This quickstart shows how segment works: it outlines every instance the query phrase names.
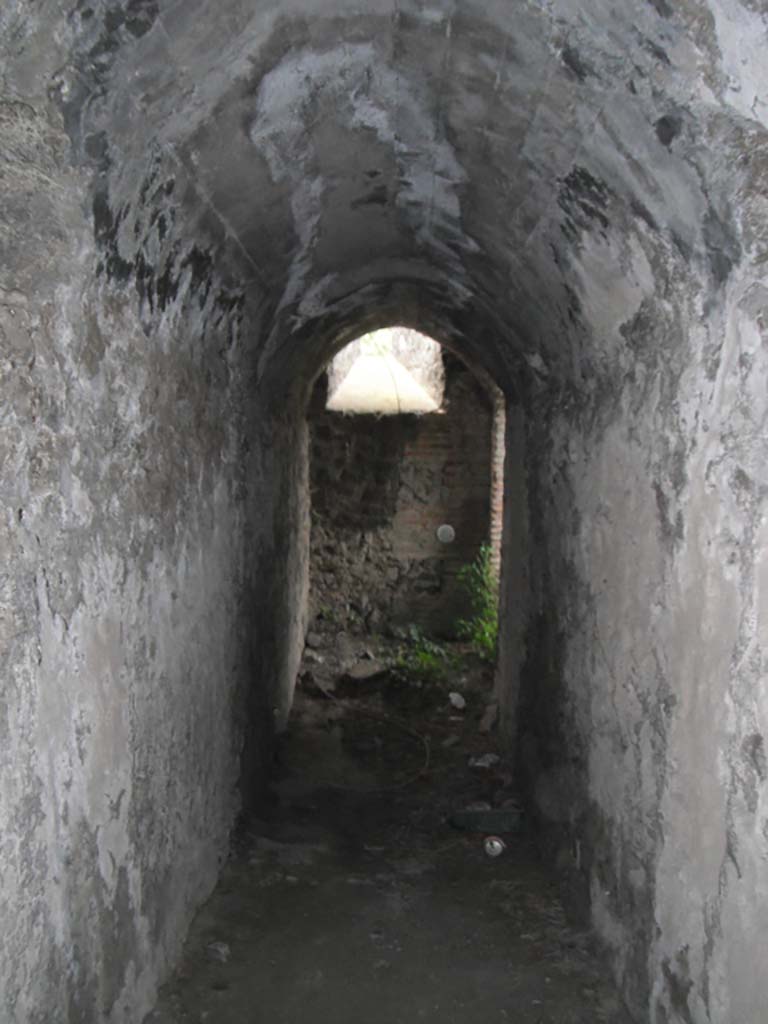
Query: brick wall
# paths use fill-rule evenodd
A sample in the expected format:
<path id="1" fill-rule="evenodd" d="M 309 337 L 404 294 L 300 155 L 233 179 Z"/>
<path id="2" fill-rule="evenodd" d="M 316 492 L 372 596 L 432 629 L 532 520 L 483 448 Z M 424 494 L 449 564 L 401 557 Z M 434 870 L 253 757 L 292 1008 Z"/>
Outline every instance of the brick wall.
<path id="1" fill-rule="evenodd" d="M 491 475 L 490 498 L 490 542 L 492 554 L 492 560 L 496 573 L 497 579 L 500 578 L 504 512 L 505 461 L 506 447 L 506 404 L 503 392 L 494 386 L 492 398 L 493 404 L 493 411 L 491 431 Z"/>
<path id="2" fill-rule="evenodd" d="M 330 616 L 346 626 L 372 629 L 414 623 L 431 633 L 448 634 L 457 618 L 467 613 L 465 596 L 455 577 L 460 567 L 474 558 L 481 544 L 489 539 L 492 484 L 492 440 L 493 402 L 462 362 L 447 354 L 444 412 L 420 416 L 346 416 L 325 411 L 325 381 L 318 382 L 310 407 L 312 511 L 311 566 L 311 613 Z M 450 546 L 439 543 L 435 530 L 445 522 L 453 526 L 457 537 Z"/>

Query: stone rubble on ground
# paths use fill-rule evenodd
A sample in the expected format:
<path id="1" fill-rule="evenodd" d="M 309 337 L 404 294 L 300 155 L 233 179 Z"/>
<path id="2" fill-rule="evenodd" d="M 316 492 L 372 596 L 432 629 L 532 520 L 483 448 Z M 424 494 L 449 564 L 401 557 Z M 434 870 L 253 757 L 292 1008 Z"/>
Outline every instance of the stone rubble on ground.
<path id="1" fill-rule="evenodd" d="M 207 946 L 207 952 L 210 959 L 223 963 L 227 963 L 229 961 L 231 954 L 230 946 L 226 943 L 221 941 L 214 941 Z"/>
<path id="2" fill-rule="evenodd" d="M 470 767 L 478 769 L 489 769 L 494 767 L 499 764 L 501 759 L 499 755 L 493 752 L 471 757 L 468 762 Z"/>

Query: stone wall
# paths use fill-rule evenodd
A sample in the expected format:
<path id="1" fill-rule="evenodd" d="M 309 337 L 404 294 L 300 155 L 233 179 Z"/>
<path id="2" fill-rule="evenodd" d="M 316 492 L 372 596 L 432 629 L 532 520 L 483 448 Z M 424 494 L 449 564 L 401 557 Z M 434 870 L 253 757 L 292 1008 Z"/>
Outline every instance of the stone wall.
<path id="1" fill-rule="evenodd" d="M 595 926 L 610 948 L 619 982 L 638 1021 L 746 1023 L 764 1018 L 765 978 L 750 967 L 746 949 L 756 948 L 768 930 L 768 884 L 764 867 L 768 838 L 766 646 L 766 615 L 757 593 L 768 572 L 765 499 L 768 489 L 764 456 L 766 317 L 768 291 L 735 275 L 721 295 L 726 310 L 703 327 L 692 314 L 682 335 L 661 304 L 650 301 L 624 328 L 625 339 L 640 353 L 631 381 L 604 390 L 599 402 L 574 406 L 560 399 L 540 405 L 541 418 L 529 421 L 527 470 L 531 491 L 532 608 L 520 716 L 519 767 L 556 863 L 582 883 Z"/>
<path id="2" fill-rule="evenodd" d="M 494 696 L 498 706 L 500 728 L 508 747 L 510 766 L 514 765 L 518 732 L 520 692 L 527 651 L 526 639 L 531 613 L 530 573 L 532 560 L 529 517 L 537 514 L 529 506 L 527 453 L 526 448 L 526 419 L 524 409 L 517 403 L 507 402 L 504 411 L 504 438 L 499 437 L 500 416 L 496 418 L 497 429 L 494 438 L 498 460 L 502 440 L 504 444 L 503 480 L 500 508 L 502 519 L 500 559 L 499 627 L 494 684 Z"/>
<path id="3" fill-rule="evenodd" d="M 3 656 L 0 713 L 0 1014 L 3 1024 L 137 1023 L 152 1006 L 156 986 L 175 961 L 193 913 L 215 882 L 241 800 L 239 777 L 245 732 L 245 695 L 254 686 L 253 569 L 248 560 L 247 489 L 261 487 L 257 473 L 246 483 L 246 441 L 255 434 L 244 401 L 244 299 L 227 267 L 228 253 L 193 216 L 184 170 L 155 153 L 147 153 L 141 173 L 119 195 L 74 163 L 63 117 L 46 92 L 62 59 L 50 40 L 66 40 L 66 29 L 43 17 L 8 35 L 15 47 L 3 71 L 17 70 L 15 98 L 0 97 L 1 345 L 0 412 L 0 650 Z M 262 698 L 250 741 L 254 761 L 266 756 L 269 698 Z"/>
<path id="4" fill-rule="evenodd" d="M 311 407 L 312 465 L 311 614 L 321 614 L 347 626 L 371 629 L 414 624 L 430 633 L 451 635 L 458 618 L 468 613 L 466 594 L 455 578 L 461 567 L 472 560 L 489 535 L 491 484 L 491 402 L 471 372 L 454 357 L 447 356 L 444 412 L 419 416 L 346 416 L 324 410 L 324 379 L 318 381 Z M 435 533 L 442 523 L 453 525 L 456 537 L 452 544 L 440 544 Z"/>

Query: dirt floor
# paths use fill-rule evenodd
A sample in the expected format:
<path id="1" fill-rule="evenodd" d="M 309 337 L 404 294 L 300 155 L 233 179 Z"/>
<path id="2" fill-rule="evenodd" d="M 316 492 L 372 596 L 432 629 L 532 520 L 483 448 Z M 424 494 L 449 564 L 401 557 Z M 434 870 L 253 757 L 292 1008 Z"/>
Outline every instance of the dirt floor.
<path id="1" fill-rule="evenodd" d="M 587 934 L 567 920 L 550 873 L 540 864 L 532 837 L 524 829 L 500 835 L 506 848 L 495 858 L 485 851 L 487 832 L 461 831 L 449 822 L 456 809 L 489 807 L 508 811 L 509 827 L 520 819 L 503 760 L 488 767 L 470 767 L 470 759 L 496 753 L 492 734 L 483 730 L 489 681 L 481 666 L 450 663 L 439 680 L 386 671 L 390 659 L 374 646 L 361 646 L 346 670 L 317 650 L 305 666 L 290 727 L 283 740 L 275 783 L 261 817 L 244 827 L 218 888 L 194 922 L 182 964 L 146 1024 L 275 1024 L 380 1024 L 514 1022 L 518 1024 L 629 1024 Z"/>

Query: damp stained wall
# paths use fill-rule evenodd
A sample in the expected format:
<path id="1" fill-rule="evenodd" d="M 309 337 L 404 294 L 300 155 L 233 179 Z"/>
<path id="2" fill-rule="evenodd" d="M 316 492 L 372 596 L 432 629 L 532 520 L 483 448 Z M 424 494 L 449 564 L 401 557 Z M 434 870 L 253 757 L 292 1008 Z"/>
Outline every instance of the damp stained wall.
<path id="1" fill-rule="evenodd" d="M 38 39 L 17 40 L 20 82 L 26 59 L 37 67 L 24 100 L 0 98 L 2 190 L 2 277 L 0 281 L 0 496 L 0 649 L 2 660 L 0 711 L 0 1016 L 4 1024 L 140 1021 L 152 1005 L 158 982 L 174 964 L 192 915 L 215 883 L 242 798 L 240 772 L 247 737 L 252 761 L 266 758 L 268 725 L 246 731 L 244 710 L 254 679 L 252 568 L 249 562 L 249 487 L 259 486 L 256 472 L 246 481 L 247 447 L 256 430 L 243 397 L 245 303 L 225 250 L 184 203 L 189 182 L 179 166 L 149 153 L 133 185 L 118 200 L 98 188 L 92 192 L 71 165 L 71 145 L 58 112 L 44 94 L 59 60 L 41 24 Z"/>

